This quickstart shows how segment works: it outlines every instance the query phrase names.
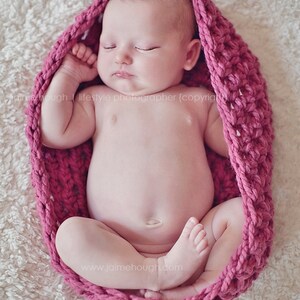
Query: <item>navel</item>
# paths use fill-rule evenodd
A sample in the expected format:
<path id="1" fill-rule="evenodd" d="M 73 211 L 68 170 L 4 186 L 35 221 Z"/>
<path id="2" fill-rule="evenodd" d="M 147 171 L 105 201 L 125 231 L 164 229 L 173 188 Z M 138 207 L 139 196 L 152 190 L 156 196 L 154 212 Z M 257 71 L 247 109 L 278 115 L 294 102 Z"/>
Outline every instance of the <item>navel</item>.
<path id="1" fill-rule="evenodd" d="M 148 219 L 150 220 L 146 221 L 146 226 L 152 228 L 154 228 L 159 227 L 163 224 L 161 220 L 155 219 Z"/>

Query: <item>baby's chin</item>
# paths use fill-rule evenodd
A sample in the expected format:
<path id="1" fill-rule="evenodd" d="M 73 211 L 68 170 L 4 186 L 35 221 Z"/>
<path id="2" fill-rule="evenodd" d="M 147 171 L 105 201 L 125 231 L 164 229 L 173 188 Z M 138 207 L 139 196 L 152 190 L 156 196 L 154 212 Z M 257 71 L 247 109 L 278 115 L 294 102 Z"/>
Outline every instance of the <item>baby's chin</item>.
<path id="1" fill-rule="evenodd" d="M 146 87 L 133 88 L 123 89 L 118 86 L 112 85 L 107 84 L 108 87 L 126 97 L 142 97 L 153 96 L 156 94 L 161 93 L 164 91 L 168 90 L 171 86 L 157 87 L 156 88 L 152 87 Z"/>
<path id="2" fill-rule="evenodd" d="M 127 82 L 126 78 L 124 82 L 112 80 L 108 79 L 104 77 L 102 79 L 101 74 L 99 74 L 104 84 L 111 89 L 127 97 L 144 97 L 156 94 L 156 93 L 160 93 L 166 90 L 175 85 L 178 85 L 178 83 L 162 82 L 159 84 L 148 84 L 144 82 L 142 82 L 136 79 L 129 79 Z"/>
<path id="3" fill-rule="evenodd" d="M 125 90 L 120 88 L 117 88 L 113 86 L 109 86 L 110 88 L 123 95 L 129 97 L 144 97 L 152 95 L 156 93 L 158 93 L 162 91 L 162 90 L 148 88 L 132 89 Z"/>

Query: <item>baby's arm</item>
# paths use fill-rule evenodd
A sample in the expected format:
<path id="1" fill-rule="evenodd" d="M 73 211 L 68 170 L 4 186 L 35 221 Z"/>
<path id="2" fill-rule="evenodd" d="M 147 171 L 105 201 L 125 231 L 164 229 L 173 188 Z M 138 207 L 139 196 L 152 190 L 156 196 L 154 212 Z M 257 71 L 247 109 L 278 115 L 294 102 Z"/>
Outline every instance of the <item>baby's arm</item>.
<path id="1" fill-rule="evenodd" d="M 218 111 L 217 108 L 216 102 L 214 102 L 210 107 L 208 112 L 208 116 L 207 123 L 205 131 L 204 136 L 205 141 L 208 146 L 217 153 L 223 156 L 228 157 L 228 147 L 225 141 L 223 131 L 223 124 Z"/>
<path id="2" fill-rule="evenodd" d="M 70 148 L 82 143 L 92 136 L 95 129 L 95 119 L 94 106 L 90 90 L 92 89 L 87 89 L 79 93 L 75 99 L 75 94 L 81 82 L 92 80 L 97 74 L 96 64 L 97 56 L 88 48 L 82 44 L 76 44 L 72 50 L 72 54 L 67 54 L 61 66 L 57 71 L 52 80 L 46 93 L 42 103 L 41 116 L 42 141 L 45 146 L 56 148 Z"/>

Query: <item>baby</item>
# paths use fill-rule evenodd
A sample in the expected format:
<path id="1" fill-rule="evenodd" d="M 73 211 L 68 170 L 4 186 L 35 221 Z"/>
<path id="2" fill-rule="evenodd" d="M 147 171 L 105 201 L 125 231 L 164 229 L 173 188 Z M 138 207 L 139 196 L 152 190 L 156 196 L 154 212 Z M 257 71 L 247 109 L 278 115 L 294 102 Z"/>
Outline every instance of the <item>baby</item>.
<path id="1" fill-rule="evenodd" d="M 189 0 L 147 0 L 110 0 L 105 10 L 98 56 L 83 44 L 76 44 L 65 58 L 52 80 L 42 104 L 41 126 L 43 143 L 47 146 L 60 149 L 74 147 L 92 138 L 93 142 L 93 152 L 87 180 L 87 200 L 91 218 L 71 217 L 60 225 L 56 238 L 56 246 L 61 259 L 78 274 L 97 285 L 134 292 L 147 298 L 168 299 L 180 299 L 197 294 L 204 288 L 215 281 L 241 242 L 244 217 L 241 198 L 232 199 L 212 208 L 214 194 L 212 177 L 206 157 L 204 142 L 216 152 L 224 156 L 228 155 L 222 124 L 212 93 L 201 87 L 188 87 L 181 83 L 184 71 L 190 71 L 197 62 L 201 47 L 199 39 L 194 39 L 195 23 L 193 8 Z M 98 73 L 105 85 L 93 86 L 77 92 L 80 83 L 92 80 Z M 190 101 L 195 98 L 202 101 Z"/>

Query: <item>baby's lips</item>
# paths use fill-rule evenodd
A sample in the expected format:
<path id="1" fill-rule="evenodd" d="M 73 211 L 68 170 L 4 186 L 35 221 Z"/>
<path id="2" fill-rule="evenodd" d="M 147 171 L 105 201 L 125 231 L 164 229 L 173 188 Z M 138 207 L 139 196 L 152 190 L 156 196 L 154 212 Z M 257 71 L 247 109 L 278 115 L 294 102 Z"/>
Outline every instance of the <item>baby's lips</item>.
<path id="1" fill-rule="evenodd" d="M 132 77 L 133 76 L 132 74 L 125 71 L 121 71 L 121 70 L 116 72 L 112 75 L 114 75 L 119 78 L 126 79 L 128 79 Z"/>

